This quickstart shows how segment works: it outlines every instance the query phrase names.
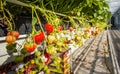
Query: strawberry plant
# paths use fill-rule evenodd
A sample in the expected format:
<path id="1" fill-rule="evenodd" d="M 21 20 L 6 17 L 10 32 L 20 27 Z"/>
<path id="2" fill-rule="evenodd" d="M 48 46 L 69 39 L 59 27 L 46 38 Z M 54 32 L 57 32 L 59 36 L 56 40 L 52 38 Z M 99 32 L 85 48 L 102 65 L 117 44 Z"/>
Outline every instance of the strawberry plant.
<path id="1" fill-rule="evenodd" d="M 74 45 L 78 45 L 80 46 L 84 44 L 83 39 L 87 39 L 90 38 L 90 34 L 94 35 L 92 36 L 98 35 L 100 31 L 101 31 L 105 28 L 107 24 L 105 23 L 108 19 L 108 17 L 110 14 L 110 12 L 108 10 L 108 4 L 104 1 L 106 0 L 96 0 L 98 1 L 93 0 L 89 1 L 89 0 L 64 0 L 45 0 L 37 1 L 39 0 L 34 1 L 30 0 L 18 0 L 25 3 L 31 8 L 25 7 L 17 7 L 21 10 L 28 11 L 28 14 L 32 15 L 32 33 L 29 34 L 21 44 L 16 41 L 19 37 L 19 32 L 15 31 L 15 26 L 13 18 L 12 19 L 13 15 L 9 13 L 11 12 L 12 13 L 15 6 L 13 6 L 5 1 L 2 0 L 0 6 L 1 14 L 3 15 L 3 19 L 5 19 L 9 25 L 8 29 L 9 31 L 7 34 L 6 38 L 6 42 L 9 43 L 6 45 L 6 49 L 11 51 L 16 50 L 18 54 L 19 55 L 15 56 L 16 64 L 18 61 L 18 63 L 22 62 L 24 56 L 28 53 L 34 52 L 34 51 L 38 49 L 37 47 L 42 44 L 43 46 L 41 53 L 37 51 L 36 53 L 35 51 L 35 58 L 25 63 L 24 68 L 23 68 L 25 73 L 34 74 L 42 70 L 47 74 L 50 74 L 51 70 L 50 70 L 48 65 L 51 59 L 52 60 L 53 60 L 52 64 L 49 64 L 57 69 L 51 71 L 58 73 L 63 73 L 62 68 L 64 67 L 61 65 L 61 61 L 60 57 L 55 57 L 56 54 L 61 52 L 66 49 L 67 51 L 69 43 L 70 44 Z M 87 28 L 91 26 L 91 25 L 95 28 L 95 32 L 94 30 L 90 31 L 89 29 L 83 30 L 83 28 Z M 41 22 L 40 16 L 41 17 L 45 19 L 47 23 L 43 25 Z M 40 30 L 38 32 L 35 28 L 35 25 L 36 23 L 40 26 Z M 24 73 L 23 72 L 22 68 L 20 73 Z M 13 11 L 19 11 L 19 9 L 17 9 Z M 8 9 L 7 7 L 9 7 L 9 11 Z M 80 31 L 80 33 L 77 32 Z M 23 10 L 26 9 L 28 10 Z M 21 12 L 17 13 L 18 14 Z M 52 59 L 50 58 L 53 57 Z"/>
<path id="2" fill-rule="evenodd" d="M 52 69 L 52 72 L 58 73 L 62 74 L 63 73 L 62 68 L 63 68 L 62 63 L 61 65 L 62 59 L 59 57 L 54 57 L 53 62 L 54 63 L 50 64 L 53 68 L 54 66 L 54 69 Z"/>

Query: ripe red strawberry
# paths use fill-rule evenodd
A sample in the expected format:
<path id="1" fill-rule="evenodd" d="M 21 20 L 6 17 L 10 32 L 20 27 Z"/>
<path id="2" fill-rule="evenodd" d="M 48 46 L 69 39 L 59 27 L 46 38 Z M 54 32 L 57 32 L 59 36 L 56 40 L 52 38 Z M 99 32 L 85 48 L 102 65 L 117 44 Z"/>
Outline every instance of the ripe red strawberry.
<path id="1" fill-rule="evenodd" d="M 26 48 L 28 53 L 29 51 L 29 53 L 34 51 L 36 48 L 36 44 L 34 43 L 25 43 L 24 46 L 25 50 Z"/>
<path id="2" fill-rule="evenodd" d="M 61 31 L 62 31 L 62 26 L 58 26 L 58 30 Z"/>
<path id="3" fill-rule="evenodd" d="M 45 51 L 44 54 L 44 55 L 47 60 L 46 59 L 45 64 L 48 64 L 50 61 L 50 54 Z"/>
<path id="4" fill-rule="evenodd" d="M 16 40 L 19 36 L 19 32 L 17 31 L 10 31 L 6 34 L 9 35 L 13 35 L 15 38 L 16 36 Z"/>
<path id="5" fill-rule="evenodd" d="M 42 32 L 38 34 L 37 34 L 33 37 L 33 41 L 34 40 L 36 44 L 40 44 L 44 39 L 45 37 L 43 32 Z"/>
<path id="6" fill-rule="evenodd" d="M 48 36 L 53 30 L 53 26 L 51 24 L 47 23 L 46 25 L 45 23 L 45 28 Z"/>
<path id="7" fill-rule="evenodd" d="M 15 37 L 11 35 L 7 35 L 5 39 L 7 43 L 11 44 L 12 43 L 16 41 L 16 37 Z"/>
<path id="8" fill-rule="evenodd" d="M 73 27 L 69 27 L 69 31 L 72 32 L 73 31 Z"/>

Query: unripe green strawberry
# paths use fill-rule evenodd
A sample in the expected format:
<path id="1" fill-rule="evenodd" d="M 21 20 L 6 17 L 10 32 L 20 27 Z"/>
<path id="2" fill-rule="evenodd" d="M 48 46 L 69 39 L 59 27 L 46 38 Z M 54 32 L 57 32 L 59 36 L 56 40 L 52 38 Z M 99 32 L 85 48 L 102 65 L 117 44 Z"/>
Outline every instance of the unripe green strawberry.
<path id="1" fill-rule="evenodd" d="M 62 26 L 58 26 L 58 30 L 61 31 L 62 31 Z"/>
<path id="2" fill-rule="evenodd" d="M 28 51 L 24 48 L 22 48 L 21 51 L 21 53 L 25 55 L 27 52 Z"/>
<path id="3" fill-rule="evenodd" d="M 10 43 L 12 44 L 7 44 L 6 49 L 8 50 L 12 50 L 16 49 L 16 47 L 17 43 Z"/>
<path id="4" fill-rule="evenodd" d="M 61 47 L 62 45 L 63 47 L 63 43 L 59 41 L 56 43 L 56 45 Z"/>
<path id="5" fill-rule="evenodd" d="M 40 57 L 40 53 L 41 55 L 40 51 L 36 51 L 38 52 L 35 52 L 35 56 Z"/>
<path id="6" fill-rule="evenodd" d="M 30 64 L 35 64 L 35 60 L 31 59 L 33 60 L 30 60 Z"/>
<path id="7" fill-rule="evenodd" d="M 16 56 L 15 55 L 14 61 L 15 63 L 19 63 L 23 62 L 23 60 L 24 56 L 20 55 Z"/>
<path id="8" fill-rule="evenodd" d="M 54 43 L 56 42 L 56 37 L 53 35 L 49 35 L 48 38 L 48 43 L 51 43 L 49 44 Z"/>

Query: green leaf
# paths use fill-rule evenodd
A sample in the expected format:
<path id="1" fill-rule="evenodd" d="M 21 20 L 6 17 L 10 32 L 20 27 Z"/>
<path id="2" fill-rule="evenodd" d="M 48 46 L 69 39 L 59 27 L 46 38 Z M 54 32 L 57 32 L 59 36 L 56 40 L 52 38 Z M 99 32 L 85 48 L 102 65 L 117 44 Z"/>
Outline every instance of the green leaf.
<path id="1" fill-rule="evenodd" d="M 111 12 L 108 12 L 107 19 L 109 20 L 112 16 Z"/>
<path id="2" fill-rule="evenodd" d="M 22 55 L 16 55 L 18 56 L 14 56 L 14 61 L 15 63 L 19 63 L 23 62 L 24 56 Z"/>
<path id="3" fill-rule="evenodd" d="M 34 26 L 37 22 L 37 18 L 35 17 L 33 17 L 32 20 L 32 25 Z"/>
<path id="4" fill-rule="evenodd" d="M 93 14 L 95 18 L 97 17 L 97 13 L 95 13 Z"/>
<path id="5" fill-rule="evenodd" d="M 13 52 L 16 53 L 17 51 L 17 49 L 14 49 Z"/>
<path id="6" fill-rule="evenodd" d="M 105 2 L 103 3 L 104 7 L 110 8 L 109 7 L 108 3 Z"/>
<path id="7" fill-rule="evenodd" d="M 92 5 L 92 1 L 90 0 L 86 0 L 88 6 L 91 7 Z"/>
<path id="8" fill-rule="evenodd" d="M 87 4 L 91 3 L 90 2 L 90 0 L 86 0 Z"/>
<path id="9" fill-rule="evenodd" d="M 102 4 L 101 6 L 100 2 L 97 2 L 100 10 L 101 8 L 102 10 Z"/>
<path id="10" fill-rule="evenodd" d="M 22 47 L 21 52 L 24 56 L 27 52 L 27 49 L 23 48 Z"/>
<path id="11" fill-rule="evenodd" d="M 16 49 L 16 44 L 18 43 L 14 43 L 10 44 L 7 44 L 6 49 L 8 50 L 12 50 Z"/>

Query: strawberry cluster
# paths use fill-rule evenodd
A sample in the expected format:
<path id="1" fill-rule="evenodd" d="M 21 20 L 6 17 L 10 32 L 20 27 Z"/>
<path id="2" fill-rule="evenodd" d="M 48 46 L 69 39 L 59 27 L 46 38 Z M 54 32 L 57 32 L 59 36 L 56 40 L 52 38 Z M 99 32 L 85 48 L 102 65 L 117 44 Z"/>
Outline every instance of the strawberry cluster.
<path id="1" fill-rule="evenodd" d="M 9 31 L 7 34 L 6 38 L 6 42 L 9 44 L 14 43 L 19 36 L 19 32 L 15 31 Z"/>

